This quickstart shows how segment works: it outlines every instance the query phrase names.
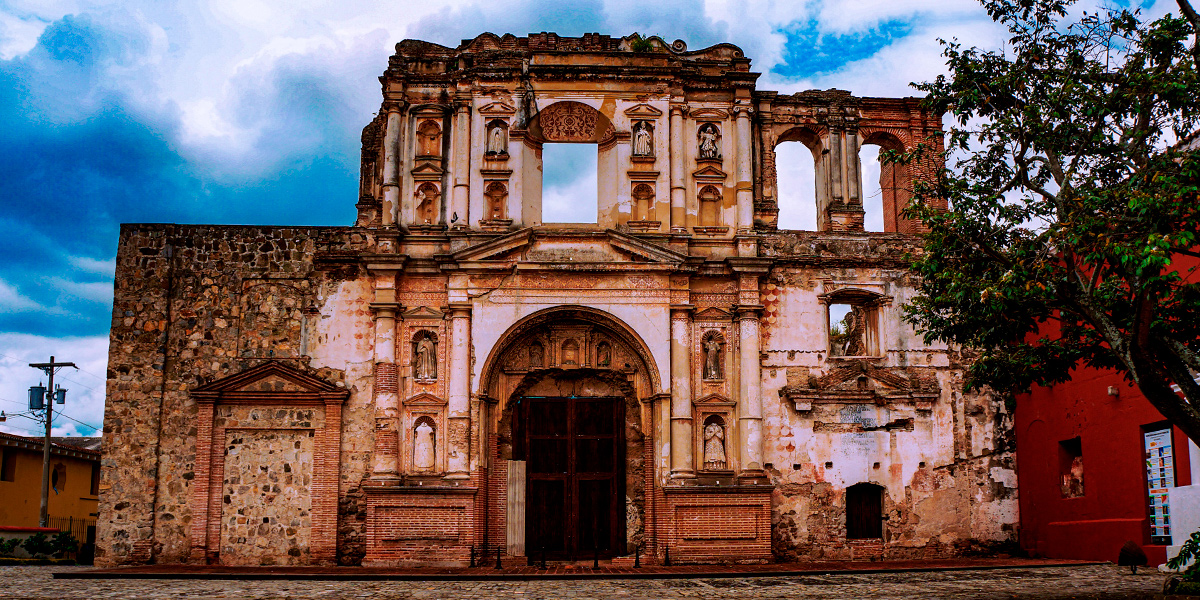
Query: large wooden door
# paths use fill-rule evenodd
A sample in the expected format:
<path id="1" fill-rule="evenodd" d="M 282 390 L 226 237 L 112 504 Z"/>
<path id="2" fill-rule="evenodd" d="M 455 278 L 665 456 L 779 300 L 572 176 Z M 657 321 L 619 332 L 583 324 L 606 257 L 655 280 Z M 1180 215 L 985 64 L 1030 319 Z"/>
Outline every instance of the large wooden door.
<path id="1" fill-rule="evenodd" d="M 846 513 L 847 517 L 846 530 L 848 539 L 882 539 L 883 527 L 882 529 L 883 487 L 867 483 L 860 483 L 849 487 L 846 492 Z"/>
<path id="2" fill-rule="evenodd" d="M 528 473 L 526 528 L 526 552 L 538 557 L 543 550 L 549 558 L 574 560 L 590 557 L 595 553 L 605 557 L 617 554 L 624 534 L 624 472 L 623 399 L 610 397 L 526 397 L 519 400 L 515 437 L 526 458 Z"/>

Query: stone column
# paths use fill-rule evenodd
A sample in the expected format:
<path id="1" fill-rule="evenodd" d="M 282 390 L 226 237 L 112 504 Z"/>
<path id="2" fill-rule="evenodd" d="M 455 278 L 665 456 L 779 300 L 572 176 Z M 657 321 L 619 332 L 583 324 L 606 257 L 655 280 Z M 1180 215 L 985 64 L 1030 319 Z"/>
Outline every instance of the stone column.
<path id="1" fill-rule="evenodd" d="M 684 164 L 685 148 L 683 128 L 683 105 L 672 105 L 670 109 L 669 126 L 670 190 L 671 211 L 670 224 L 672 231 L 686 231 L 687 224 L 686 213 L 686 203 Z"/>
<path id="2" fill-rule="evenodd" d="M 847 191 L 848 201 L 851 205 L 858 206 L 863 205 L 862 192 L 862 184 L 860 154 L 861 144 L 857 129 L 847 129 L 845 136 L 846 148 L 845 152 L 847 169 Z"/>
<path id="3" fill-rule="evenodd" d="M 691 331 L 691 306 L 672 306 L 671 311 L 671 339 L 670 343 L 671 355 L 671 408 L 670 413 L 671 429 L 671 478 L 678 479 L 695 477 L 693 450 L 692 398 L 691 381 L 692 372 Z"/>
<path id="4" fill-rule="evenodd" d="M 396 315 L 400 308 L 396 300 L 395 286 L 396 270 L 375 271 L 376 288 L 375 301 L 370 305 L 375 317 L 374 372 L 374 399 L 375 409 L 374 454 L 371 479 L 378 485 L 398 481 L 400 477 L 399 452 L 400 439 L 399 382 L 395 353 L 396 345 Z"/>
<path id="5" fill-rule="evenodd" d="M 400 182 L 399 176 L 400 164 L 400 143 L 402 138 L 403 118 L 403 105 L 398 102 L 390 102 L 386 104 L 387 116 L 383 148 L 384 157 L 383 164 L 383 197 L 381 221 L 384 226 L 394 226 L 399 208 Z"/>
<path id="6" fill-rule="evenodd" d="M 470 355 L 470 315 L 471 308 L 469 304 L 451 304 L 450 309 L 450 358 L 448 372 L 448 410 L 447 479 L 466 479 L 470 477 L 470 410 L 469 395 L 471 374 Z"/>
<path id="7" fill-rule="evenodd" d="M 750 107 L 736 107 L 736 179 L 736 196 L 738 221 L 736 231 L 749 231 L 753 229 L 753 193 L 752 160 L 753 142 L 751 133 L 750 112 Z"/>
<path id="8" fill-rule="evenodd" d="M 447 215 L 447 222 L 454 221 L 451 226 L 455 228 L 467 227 L 468 221 L 470 168 L 471 160 L 470 126 L 471 106 L 469 99 L 456 101 L 456 112 L 454 118 L 454 138 L 452 146 L 453 158 L 453 194 L 450 206 L 450 211 Z"/>
<path id="9" fill-rule="evenodd" d="M 759 316 L 760 306 L 740 306 L 738 311 L 740 342 L 740 376 L 739 421 L 741 432 L 739 437 L 741 442 L 740 455 L 741 477 L 763 477 L 762 403 L 760 393 L 760 351 Z"/>
<path id="10" fill-rule="evenodd" d="M 845 187 L 843 182 L 844 162 L 843 154 L 844 150 L 844 131 L 831 128 L 829 134 L 829 147 L 831 151 L 829 157 L 829 172 L 831 187 L 831 204 L 836 207 L 842 206 L 845 201 Z"/>

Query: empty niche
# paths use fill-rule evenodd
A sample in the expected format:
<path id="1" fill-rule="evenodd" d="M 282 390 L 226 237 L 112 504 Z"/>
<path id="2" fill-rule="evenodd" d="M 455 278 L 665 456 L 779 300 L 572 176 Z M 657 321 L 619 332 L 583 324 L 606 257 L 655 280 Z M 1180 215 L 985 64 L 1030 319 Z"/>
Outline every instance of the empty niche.
<path id="1" fill-rule="evenodd" d="M 721 194 L 715 186 L 707 185 L 700 189 L 698 196 L 700 207 L 700 221 L 702 226 L 715 226 L 719 225 L 719 215 L 721 200 Z"/>
<path id="2" fill-rule="evenodd" d="M 437 184 L 430 182 L 425 182 L 418 187 L 415 193 L 415 222 L 418 224 L 431 224 L 437 222 L 437 217 L 440 211 L 440 192 Z"/>
<path id="3" fill-rule="evenodd" d="M 435 120 L 425 120 L 417 127 L 417 155 L 424 157 L 436 157 L 441 155 L 441 136 L 442 132 L 441 128 Z"/>
<path id="4" fill-rule="evenodd" d="M 508 191 L 506 186 L 503 182 L 495 181 L 488 184 L 484 194 L 487 201 L 487 211 L 486 220 L 502 220 L 506 218 L 506 207 L 508 195 Z"/>
<path id="5" fill-rule="evenodd" d="M 645 183 L 638 183 L 633 187 L 632 194 L 633 202 L 631 220 L 636 221 L 654 221 L 654 198 L 655 194 L 652 186 Z"/>

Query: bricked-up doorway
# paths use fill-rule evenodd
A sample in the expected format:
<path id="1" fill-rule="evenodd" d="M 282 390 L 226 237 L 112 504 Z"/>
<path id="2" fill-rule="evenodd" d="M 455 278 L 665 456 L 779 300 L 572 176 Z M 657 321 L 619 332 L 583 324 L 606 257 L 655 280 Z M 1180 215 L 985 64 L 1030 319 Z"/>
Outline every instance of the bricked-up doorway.
<path id="1" fill-rule="evenodd" d="M 625 399 L 618 397 L 522 397 L 516 402 L 514 429 L 516 436 L 514 454 L 527 462 L 526 549 L 535 556 L 544 551 L 548 557 L 575 560 L 595 555 L 610 557 L 617 553 L 624 535 L 624 445 L 622 437 Z"/>

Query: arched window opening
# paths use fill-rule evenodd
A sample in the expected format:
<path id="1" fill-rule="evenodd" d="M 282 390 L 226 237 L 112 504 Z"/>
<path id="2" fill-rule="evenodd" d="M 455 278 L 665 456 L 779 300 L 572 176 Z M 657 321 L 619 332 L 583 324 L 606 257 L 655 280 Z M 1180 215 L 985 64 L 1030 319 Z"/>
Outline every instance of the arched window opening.
<path id="1" fill-rule="evenodd" d="M 883 494 L 884 488 L 878 485 L 869 483 L 859 483 L 849 487 L 846 492 L 846 531 L 847 539 L 881 539 L 883 531 Z"/>
<path id="2" fill-rule="evenodd" d="M 861 145 L 859 157 L 862 182 L 861 195 L 864 212 L 864 231 L 879 232 L 888 231 L 885 227 L 884 218 L 883 185 L 881 174 L 880 145 Z M 894 168 L 889 166 L 888 173 L 889 177 L 894 175 Z M 895 183 L 889 182 L 890 187 Z"/>
<path id="3" fill-rule="evenodd" d="M 787 229 L 813 231 L 817 230 L 817 170 L 815 156 L 812 149 L 817 142 L 815 136 L 811 136 L 796 134 L 782 141 L 774 149 L 776 177 L 776 199 L 779 210 L 778 229 Z"/>
<path id="4" fill-rule="evenodd" d="M 700 202 L 700 221 L 702 226 L 710 227 L 720 225 L 720 218 L 721 192 L 714 186 L 709 185 L 703 187 L 698 194 L 698 198 Z"/>
<path id="5" fill-rule="evenodd" d="M 908 165 L 887 163 L 878 156 L 883 151 L 905 151 L 904 143 L 893 134 L 886 132 L 874 132 L 865 136 L 859 153 L 862 177 L 862 197 L 866 212 L 865 230 L 870 231 L 913 233 L 914 223 L 903 218 L 901 214 L 911 199 L 912 183 Z"/>
<path id="6" fill-rule="evenodd" d="M 542 221 L 546 223 L 598 223 L 598 181 L 597 174 L 598 152 L 596 144 L 580 143 L 544 143 L 542 148 L 543 182 Z"/>

